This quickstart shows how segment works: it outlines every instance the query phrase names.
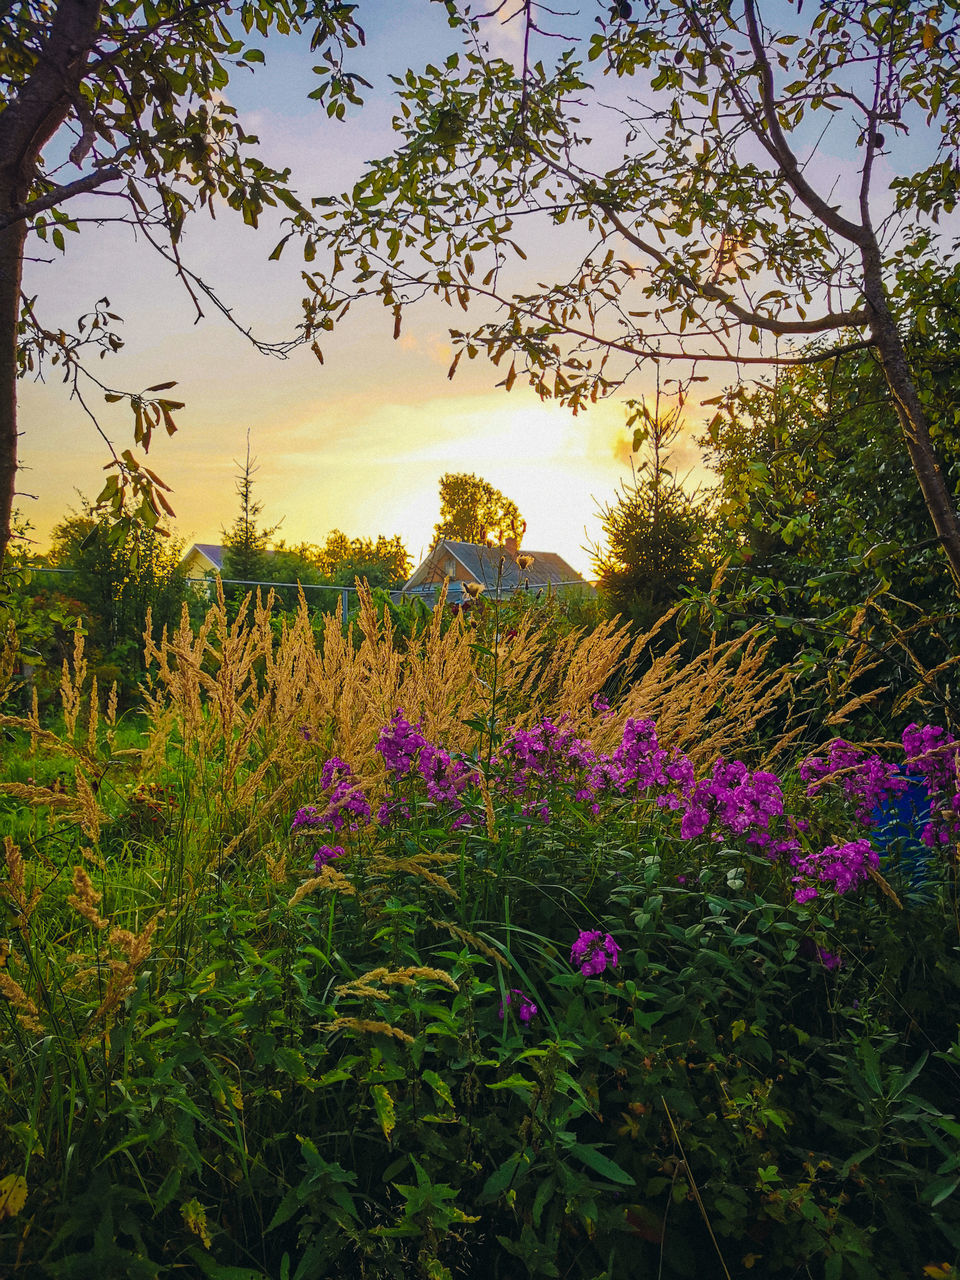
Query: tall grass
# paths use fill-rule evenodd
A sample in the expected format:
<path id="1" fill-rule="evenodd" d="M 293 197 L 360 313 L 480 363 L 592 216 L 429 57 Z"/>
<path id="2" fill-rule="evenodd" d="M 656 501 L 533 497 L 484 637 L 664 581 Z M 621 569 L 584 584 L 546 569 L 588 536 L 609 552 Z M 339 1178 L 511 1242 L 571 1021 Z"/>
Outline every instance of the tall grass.
<path id="1" fill-rule="evenodd" d="M 686 661 L 611 623 L 560 639 L 540 632 L 532 612 L 507 634 L 496 619 L 433 621 L 403 642 L 364 592 L 356 629 L 332 617 L 317 634 L 304 606 L 276 624 L 269 601 L 249 601 L 231 623 L 221 596 L 202 623 L 147 642 L 143 718 L 131 730 L 88 678 L 81 637 L 62 673 L 63 730 L 43 726 L 37 714 L 0 717 L 16 751 L 3 765 L 0 802 L 9 821 L 0 894 L 9 933 L 0 970 L 6 1071 L 0 1084 L 0 1260 L 9 1275 L 245 1277 L 523 1275 L 631 1276 L 638 1256 L 676 1277 L 708 1264 L 784 1277 L 809 1262 L 827 1275 L 907 1275 L 900 1255 L 881 1273 L 871 1252 L 879 1212 L 898 1228 L 910 1215 L 893 1193 L 874 1193 L 868 1214 L 844 1209 L 865 1161 L 901 1196 L 911 1113 L 931 1150 L 909 1174 L 935 1187 L 937 1244 L 960 1239 L 950 1204 L 954 1150 L 943 1088 L 957 1057 L 943 1023 L 888 975 L 852 1016 L 881 943 L 861 944 L 882 919 L 902 972 L 934 961 L 880 888 L 859 907 L 799 908 L 785 872 L 746 847 L 678 841 L 669 808 L 620 800 L 594 815 L 565 782 L 549 792 L 553 820 L 541 822 L 478 769 L 471 821 L 458 829 L 412 785 L 385 770 L 380 733 L 399 709 L 431 741 L 480 768 L 511 728 L 534 730 L 546 720 L 610 753 L 631 721 L 656 719 L 661 741 L 701 772 L 721 756 L 761 764 L 795 751 L 805 724 L 789 722 L 790 675 L 767 669 L 765 645 L 749 632 Z M 375 811 L 385 803 L 405 819 L 341 832 L 344 855 L 312 868 L 313 841 L 291 837 L 292 814 L 321 797 L 323 765 L 341 758 Z M 587 928 L 615 933 L 624 952 L 617 973 L 585 982 L 566 959 L 572 939 Z M 908 1067 L 895 1036 L 913 1020 L 944 1064 L 922 1101 L 908 1104 Z M 817 1093 L 851 1131 L 838 1141 L 834 1173 L 810 1164 L 807 1147 L 833 1152 L 809 1115 Z M 848 958 L 834 976 L 814 966 L 821 995 L 811 1002 L 809 960 L 830 943 Z M 839 1016 L 858 1027 L 854 1059 L 844 1060 Z M 536 1023 L 519 1021 L 520 993 L 537 1006 Z M 937 920 L 947 896 L 917 908 Z M 724 1161 L 736 1170 L 737 1193 L 725 1186 Z M 779 733 L 758 732 L 776 710 Z M 834 809 L 813 824 L 848 821 Z M 846 1107 L 846 1088 L 867 1093 Z"/>

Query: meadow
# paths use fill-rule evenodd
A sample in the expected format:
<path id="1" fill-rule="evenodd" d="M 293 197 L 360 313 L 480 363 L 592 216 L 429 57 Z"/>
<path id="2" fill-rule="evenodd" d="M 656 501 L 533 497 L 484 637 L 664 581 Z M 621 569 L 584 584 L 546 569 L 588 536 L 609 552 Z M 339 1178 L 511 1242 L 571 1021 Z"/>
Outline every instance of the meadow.
<path id="1" fill-rule="evenodd" d="M 0 1272 L 5 1276 L 310 1280 L 316 1277 L 562 1277 L 574 1280 L 700 1277 L 951 1278 L 960 1259 L 958 784 L 956 743 L 923 713 L 883 741 L 858 741 L 864 685 L 822 689 L 813 715 L 753 632 L 689 653 L 608 622 L 559 635 L 530 610 L 443 613 L 402 637 L 366 593 L 355 626 L 316 625 L 305 608 L 279 617 L 257 600 L 231 618 L 221 598 L 204 619 L 147 644 L 142 709 L 124 715 L 88 671 L 81 635 L 61 676 L 61 714 L 3 714 L 0 1017 Z M 894 819 L 912 801 L 919 813 L 904 826 Z"/>

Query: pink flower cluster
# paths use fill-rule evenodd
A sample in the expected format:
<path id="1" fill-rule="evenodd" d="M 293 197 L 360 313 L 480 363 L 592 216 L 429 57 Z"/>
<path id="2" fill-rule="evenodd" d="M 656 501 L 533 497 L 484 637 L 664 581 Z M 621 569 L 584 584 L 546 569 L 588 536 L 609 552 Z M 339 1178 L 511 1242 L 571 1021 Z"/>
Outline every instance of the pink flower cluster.
<path id="1" fill-rule="evenodd" d="M 923 843 L 932 848 L 960 839 L 960 792 L 958 788 L 958 756 L 960 745 L 951 733 L 937 726 L 909 724 L 903 732 L 902 741 L 908 773 L 922 778 L 931 797 L 931 815 L 921 834 Z"/>
<path id="2" fill-rule="evenodd" d="M 837 893 L 842 895 L 857 887 L 869 878 L 869 869 L 879 867 L 879 857 L 865 838 L 839 845 L 827 847 L 818 852 L 812 852 L 804 856 L 796 855 L 789 860 L 796 874 L 792 876 L 792 882 L 800 886 L 793 892 L 796 902 L 802 903 L 817 898 L 824 885 L 830 885 Z"/>
<path id="3" fill-rule="evenodd" d="M 900 773 L 896 765 L 887 763 L 842 739 L 836 739 L 830 744 L 827 756 L 811 756 L 800 765 L 800 778 L 808 783 L 807 794 L 812 797 L 817 796 L 825 785 L 839 785 L 847 799 L 855 804 L 855 816 L 865 827 L 873 822 L 875 809 L 889 797 L 906 791 L 909 782 Z"/>
<path id="4" fill-rule="evenodd" d="M 610 934 L 604 934 L 598 930 L 593 931 L 581 931 L 571 947 L 570 962 L 580 968 L 581 972 L 584 976 L 597 976 L 605 971 L 608 966 L 613 968 L 617 965 L 620 948 Z"/>
<path id="5" fill-rule="evenodd" d="M 323 844 L 318 847 L 313 856 L 314 863 L 315 867 L 318 872 L 322 870 L 323 866 L 337 858 L 343 856 L 345 852 L 343 846 L 338 845 L 332 846 L 327 844 Z"/>
<path id="6" fill-rule="evenodd" d="M 386 768 L 398 778 L 406 775 L 411 771 L 420 749 L 428 745 L 427 741 L 419 731 L 419 726 L 414 727 L 404 718 L 402 710 L 398 709 L 387 725 L 383 726 L 375 749 L 381 754 Z"/>
<path id="7" fill-rule="evenodd" d="M 502 1022 L 505 1017 L 505 1011 L 507 1007 L 513 1008 L 519 1021 L 524 1024 L 529 1024 L 538 1013 L 538 1007 L 519 989 L 512 989 L 506 995 L 499 1007 L 499 1017 Z"/>
<path id="8" fill-rule="evenodd" d="M 337 833 L 345 829 L 355 830 L 369 822 L 371 816 L 369 804 L 360 787 L 354 780 L 350 766 L 335 756 L 326 761 L 321 772 L 320 786 L 322 790 L 329 793 L 323 808 L 311 805 L 297 809 L 291 827 L 292 834 L 304 829 L 331 829 Z"/>
<path id="9" fill-rule="evenodd" d="M 544 719 L 531 729 L 510 728 L 492 763 L 494 784 L 509 797 L 523 800 L 522 812 L 526 816 L 537 815 L 545 823 L 550 822 L 549 794 L 559 786 L 574 789 L 576 800 L 591 800 L 594 812 L 600 812 L 595 797 L 595 789 L 586 775 L 595 763 L 596 757 L 589 743 L 577 737 L 572 730 L 563 728 L 565 715 L 557 723 Z"/>
<path id="10" fill-rule="evenodd" d="M 436 805 L 449 807 L 455 814 L 454 827 L 469 825 L 473 816 L 463 803 L 462 794 L 475 777 L 475 771 L 460 758 L 429 742 L 420 731 L 420 725 L 412 726 L 399 708 L 389 723 L 381 731 L 376 748 L 395 781 L 415 775 L 425 783 L 428 800 Z M 406 797 L 395 797 L 381 805 L 377 821 L 384 826 L 396 818 L 409 819 L 410 811 Z"/>
<path id="11" fill-rule="evenodd" d="M 492 762 L 490 787 L 526 816 L 551 821 L 550 801 L 561 791 L 599 814 L 601 799 L 646 799 L 677 816 L 680 839 L 745 840 L 774 860 L 783 858 L 789 863 L 796 901 L 810 901 L 829 888 L 842 896 L 862 884 L 880 861 L 866 838 L 803 853 L 798 836 L 809 829 L 807 822 L 785 814 L 781 781 L 771 772 L 750 770 L 742 761 L 717 759 L 708 774 L 698 779 L 688 756 L 660 745 L 654 720 L 627 719 L 620 743 L 611 754 L 599 755 L 561 719 L 556 722 L 546 719 L 531 728 L 509 730 Z M 410 819 L 417 788 L 456 828 L 480 821 L 483 805 L 474 790 L 478 772 L 468 761 L 425 739 L 419 724 L 411 725 L 400 709 L 383 728 L 376 746 L 393 785 L 377 816 L 382 827 Z M 840 787 L 863 824 L 871 821 L 876 806 L 905 790 L 910 780 L 892 765 L 843 740 L 836 740 L 825 754 L 808 758 L 800 768 L 811 798 L 832 784 Z M 935 802 L 935 814 L 922 833 L 929 846 L 960 837 L 960 784 L 958 780 L 959 743 L 941 727 L 910 725 L 902 734 L 907 773 L 922 777 Z M 369 803 L 344 760 L 334 757 L 325 763 L 320 777 L 325 802 L 298 809 L 291 831 L 354 831 L 371 820 Z M 585 973 L 598 973 L 616 962 L 618 948 L 609 935 L 582 933 L 570 956 Z M 313 857 L 318 867 L 343 853 L 341 845 L 324 844 Z"/>

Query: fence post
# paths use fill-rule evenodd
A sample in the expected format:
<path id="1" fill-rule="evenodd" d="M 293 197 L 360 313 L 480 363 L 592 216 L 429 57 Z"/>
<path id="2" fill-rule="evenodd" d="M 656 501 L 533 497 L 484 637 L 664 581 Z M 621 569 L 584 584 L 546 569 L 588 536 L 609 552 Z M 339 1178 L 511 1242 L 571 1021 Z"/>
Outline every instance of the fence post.
<path id="1" fill-rule="evenodd" d="M 349 588 L 343 587 L 341 592 L 342 604 L 342 619 L 344 624 L 346 625 L 349 607 Z"/>

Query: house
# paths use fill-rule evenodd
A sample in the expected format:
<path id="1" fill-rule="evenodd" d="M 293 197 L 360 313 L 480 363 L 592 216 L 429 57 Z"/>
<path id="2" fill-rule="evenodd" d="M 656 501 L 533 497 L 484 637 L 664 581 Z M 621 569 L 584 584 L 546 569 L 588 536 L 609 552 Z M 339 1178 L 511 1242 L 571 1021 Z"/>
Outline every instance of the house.
<path id="1" fill-rule="evenodd" d="M 574 587 L 594 590 L 561 556 L 553 552 L 518 550 L 515 539 L 508 539 L 502 548 L 442 538 L 403 586 L 402 594 L 422 598 L 432 603 L 444 581 L 448 581 L 448 600 L 453 603 L 464 600 L 466 583 L 481 583 L 487 597 L 495 597 L 499 585 L 501 595 L 508 596 L 519 590 L 550 591 Z M 517 561 L 518 555 L 523 562 L 522 567 Z M 525 557 L 533 558 L 528 565 Z"/>
<path id="2" fill-rule="evenodd" d="M 213 573 L 222 574 L 226 548 L 220 544 L 193 543 L 181 560 L 181 568 L 188 580 L 200 580 Z M 268 557 L 273 557 L 274 551 L 268 548 L 264 553 Z"/>
<path id="3" fill-rule="evenodd" d="M 203 579 L 210 573 L 221 573 L 225 549 L 222 545 L 194 543 L 185 554 L 181 561 L 181 568 L 188 579 Z"/>

